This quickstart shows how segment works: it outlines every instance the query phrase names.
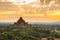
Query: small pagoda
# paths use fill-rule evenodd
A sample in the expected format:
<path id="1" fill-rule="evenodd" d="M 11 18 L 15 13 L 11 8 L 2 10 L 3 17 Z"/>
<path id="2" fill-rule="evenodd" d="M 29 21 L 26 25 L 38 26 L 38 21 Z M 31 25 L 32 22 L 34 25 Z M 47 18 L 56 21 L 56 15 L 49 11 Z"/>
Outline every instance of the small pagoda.
<path id="1" fill-rule="evenodd" d="M 28 27 L 28 23 L 26 22 L 25 21 L 21 16 L 18 21 L 14 23 L 14 26 L 19 27 Z"/>

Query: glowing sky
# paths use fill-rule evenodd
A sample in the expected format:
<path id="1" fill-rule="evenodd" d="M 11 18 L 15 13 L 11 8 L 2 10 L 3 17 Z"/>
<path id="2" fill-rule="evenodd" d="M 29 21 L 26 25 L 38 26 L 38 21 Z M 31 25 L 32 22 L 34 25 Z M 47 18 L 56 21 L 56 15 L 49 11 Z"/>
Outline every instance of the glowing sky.
<path id="1" fill-rule="evenodd" d="M 22 16 L 26 21 L 31 22 L 49 22 L 56 21 L 60 21 L 60 1 L 58 0 L 1 0 L 0 3 L 0 22 L 14 22 L 18 20 L 20 16 L 21 17 Z"/>

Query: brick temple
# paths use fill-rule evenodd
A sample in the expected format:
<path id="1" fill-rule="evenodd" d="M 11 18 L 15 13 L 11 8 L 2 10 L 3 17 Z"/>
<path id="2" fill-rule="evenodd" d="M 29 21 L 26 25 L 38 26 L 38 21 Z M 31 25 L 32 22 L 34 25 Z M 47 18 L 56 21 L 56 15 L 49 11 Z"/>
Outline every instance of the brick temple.
<path id="1" fill-rule="evenodd" d="M 30 25 L 26 22 L 25 21 L 21 16 L 18 21 L 14 23 L 14 26 L 17 27 L 29 27 Z"/>

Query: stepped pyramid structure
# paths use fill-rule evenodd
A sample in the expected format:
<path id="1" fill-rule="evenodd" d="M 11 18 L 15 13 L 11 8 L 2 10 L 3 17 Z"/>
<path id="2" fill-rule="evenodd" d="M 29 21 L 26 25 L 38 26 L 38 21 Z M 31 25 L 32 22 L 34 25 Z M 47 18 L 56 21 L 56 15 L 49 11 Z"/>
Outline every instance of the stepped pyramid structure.
<path id="1" fill-rule="evenodd" d="M 21 16 L 18 21 L 15 23 L 14 22 L 14 26 L 19 27 L 28 27 L 30 25 L 26 22 L 25 21 Z"/>

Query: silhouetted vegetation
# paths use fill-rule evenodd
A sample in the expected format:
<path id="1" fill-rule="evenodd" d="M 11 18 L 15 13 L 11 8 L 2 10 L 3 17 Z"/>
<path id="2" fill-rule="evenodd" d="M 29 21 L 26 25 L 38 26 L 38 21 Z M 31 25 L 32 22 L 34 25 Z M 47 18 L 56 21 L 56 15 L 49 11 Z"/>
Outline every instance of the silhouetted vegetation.
<path id="1" fill-rule="evenodd" d="M 54 38 L 60 38 L 60 35 L 59 32 L 56 32 L 60 30 L 59 27 L 60 27 L 60 25 L 38 25 L 37 27 L 36 25 L 32 25 L 32 27 L 29 27 L 29 28 L 22 28 L 22 27 L 18 27 L 18 26 L 17 27 L 13 27 L 13 26 L 6 26 L 6 27 L 2 27 L 0 28 L 0 40 L 41 40 L 42 38 L 48 38 L 50 36 Z M 35 26 L 36 26 L 36 27 Z M 56 28 L 55 28 L 56 27 Z"/>

